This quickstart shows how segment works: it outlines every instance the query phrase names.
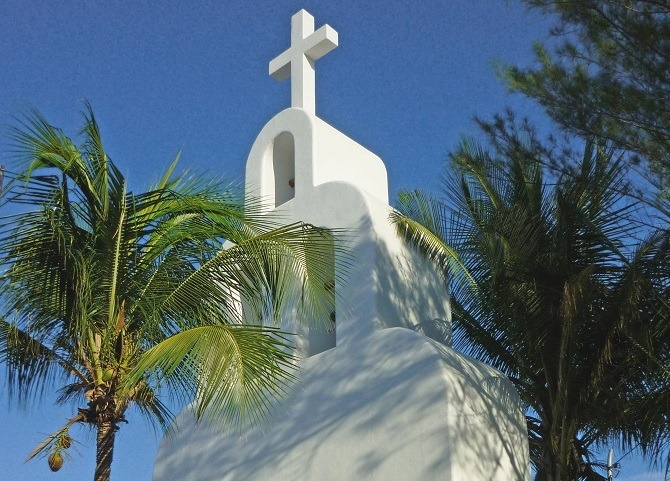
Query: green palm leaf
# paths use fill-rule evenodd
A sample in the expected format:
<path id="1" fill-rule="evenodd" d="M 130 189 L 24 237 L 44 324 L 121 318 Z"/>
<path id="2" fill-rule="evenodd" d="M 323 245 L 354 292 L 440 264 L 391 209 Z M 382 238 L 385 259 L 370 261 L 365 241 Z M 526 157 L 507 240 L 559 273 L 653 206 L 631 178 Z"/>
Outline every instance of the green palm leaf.
<path id="1" fill-rule="evenodd" d="M 668 445 L 667 394 L 670 390 L 668 316 L 670 230 L 663 226 L 633 246 L 639 227 L 633 206 L 624 203 L 625 181 L 620 161 L 613 150 L 595 141 L 586 143 L 583 156 L 575 161 L 574 175 L 548 180 L 543 166 L 547 152 L 536 140 L 515 130 L 501 132 L 492 128 L 490 147 L 465 139 L 450 157 L 451 172 L 446 175 L 443 200 L 418 191 L 399 193 L 398 210 L 390 216 L 400 235 L 432 261 L 450 280 L 455 346 L 501 370 L 511 378 L 528 408 L 528 422 L 531 457 L 538 479 L 593 479 L 592 448 L 618 439 L 627 449 L 637 446 L 658 457 Z"/>
<path id="2" fill-rule="evenodd" d="M 105 151 L 97 121 L 87 103 L 80 147 L 36 112 L 26 116 L 12 132 L 16 162 L 2 192 L 3 215 L 0 219 L 0 253 L 5 270 L 0 275 L 1 306 L 0 359 L 7 367 L 10 386 L 21 401 L 34 394 L 58 389 L 58 401 L 84 403 L 69 423 L 39 446 L 34 455 L 63 449 L 59 442 L 75 424 L 88 424 L 98 430 L 98 468 L 108 475 L 115 430 L 124 421 L 126 410 L 135 408 L 165 428 L 173 417 L 167 405 L 178 407 L 196 401 L 196 414 L 213 424 L 242 426 L 245 422 L 261 422 L 279 407 L 294 378 L 295 364 L 289 336 L 272 326 L 287 318 L 301 320 L 327 318 L 335 299 L 324 286 L 333 276 L 336 245 L 332 233 L 306 224 L 281 225 L 278 220 L 261 213 L 258 202 L 244 197 L 238 186 L 220 180 L 174 175 L 178 155 L 151 190 L 139 194 L 127 191 L 127 181 Z"/>

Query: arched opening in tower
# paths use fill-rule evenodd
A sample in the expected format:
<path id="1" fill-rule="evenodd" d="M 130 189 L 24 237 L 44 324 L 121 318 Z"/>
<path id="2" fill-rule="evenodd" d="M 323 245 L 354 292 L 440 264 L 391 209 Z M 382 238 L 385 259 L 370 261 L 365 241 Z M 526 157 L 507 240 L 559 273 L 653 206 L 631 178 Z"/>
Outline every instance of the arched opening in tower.
<path id="1" fill-rule="evenodd" d="M 275 188 L 274 190 L 275 208 L 281 205 L 295 197 L 295 144 L 293 135 L 288 132 L 283 132 L 275 138 L 273 145 L 273 167 Z"/>

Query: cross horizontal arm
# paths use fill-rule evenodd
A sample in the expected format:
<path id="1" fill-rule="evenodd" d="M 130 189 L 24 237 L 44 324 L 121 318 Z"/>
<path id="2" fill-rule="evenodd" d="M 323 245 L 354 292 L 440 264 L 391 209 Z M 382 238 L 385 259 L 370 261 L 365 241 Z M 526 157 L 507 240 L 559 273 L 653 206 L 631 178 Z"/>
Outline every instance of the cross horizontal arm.
<path id="1" fill-rule="evenodd" d="M 333 28 L 328 25 L 324 25 L 305 39 L 303 48 L 306 56 L 315 61 L 338 46 L 338 33 Z"/>
<path id="2" fill-rule="evenodd" d="M 301 49 L 308 58 L 316 60 L 328 53 L 338 46 L 338 34 L 333 28 L 328 25 L 324 25 L 305 39 Z M 292 51 L 291 47 L 270 62 L 269 67 L 269 74 L 278 81 L 283 81 L 290 77 L 290 66 Z"/>
<path id="3" fill-rule="evenodd" d="M 291 70 L 290 66 L 291 60 L 291 53 L 290 49 L 285 51 L 270 62 L 269 67 L 269 74 L 278 81 L 283 81 L 287 79 L 290 75 Z"/>

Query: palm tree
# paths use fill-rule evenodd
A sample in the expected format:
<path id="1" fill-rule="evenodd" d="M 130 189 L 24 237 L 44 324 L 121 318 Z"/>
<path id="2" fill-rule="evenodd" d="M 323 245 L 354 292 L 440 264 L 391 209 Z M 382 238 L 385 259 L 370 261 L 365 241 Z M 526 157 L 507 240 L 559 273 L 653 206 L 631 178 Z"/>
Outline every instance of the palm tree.
<path id="1" fill-rule="evenodd" d="M 131 407 L 166 428 L 173 417 L 165 402 L 167 395 L 178 404 L 194 400 L 197 417 L 214 425 L 239 426 L 268 418 L 273 401 L 286 393 L 294 376 L 295 363 L 289 335 L 273 327 L 290 303 L 291 312 L 319 315 L 330 311 L 328 293 L 322 285 L 332 276 L 322 259 L 332 255 L 333 241 L 328 232 L 302 223 L 279 227 L 231 189 L 219 182 L 172 176 L 176 160 L 152 189 L 139 195 L 128 191 L 125 178 L 106 154 L 91 106 L 84 115 L 83 144 L 79 147 L 37 113 L 28 115 L 13 132 L 20 174 L 5 173 L 4 208 L 0 231 L 1 281 L 0 360 L 5 363 L 10 394 L 20 401 L 57 388 L 58 402 L 78 405 L 73 417 L 40 444 L 29 456 L 48 456 L 50 468 L 58 470 L 72 442 L 71 431 L 75 425 L 91 425 L 97 436 L 95 481 L 109 480 L 116 433 Z M 293 298 L 303 301 L 296 307 Z"/>
<path id="2" fill-rule="evenodd" d="M 660 455 L 667 440 L 670 405 L 670 349 L 668 296 L 670 284 L 669 239 L 667 226 L 649 231 L 639 243 L 632 240 L 641 231 L 632 206 L 623 205 L 624 179 L 620 164 L 609 150 L 596 142 L 587 143 L 583 156 L 577 161 L 573 173 L 553 180 L 546 177 L 542 150 L 534 140 L 517 133 L 507 137 L 494 137 L 489 148 L 467 139 L 450 157 L 452 172 L 445 180 L 443 200 L 418 191 L 400 192 L 399 211 L 391 216 L 400 233 L 450 277 L 456 347 L 498 368 L 512 380 L 526 405 L 531 459 L 538 481 L 601 480 L 593 450 L 615 440 L 627 449 L 639 446 L 651 455 Z"/>

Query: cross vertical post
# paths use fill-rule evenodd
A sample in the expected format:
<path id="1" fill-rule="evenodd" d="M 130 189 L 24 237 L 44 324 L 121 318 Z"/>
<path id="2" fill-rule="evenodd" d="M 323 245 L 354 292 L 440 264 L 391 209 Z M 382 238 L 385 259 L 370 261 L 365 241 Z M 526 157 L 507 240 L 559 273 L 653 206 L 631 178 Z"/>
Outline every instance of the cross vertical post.
<path id="1" fill-rule="evenodd" d="M 285 51 L 270 62 L 269 67 L 269 74 L 280 82 L 291 76 L 291 106 L 303 109 L 315 115 L 315 74 L 314 63 L 318 59 L 338 46 L 338 33 L 327 24 L 314 31 L 314 17 L 304 10 L 301 10 L 291 18 L 291 46 Z"/>

